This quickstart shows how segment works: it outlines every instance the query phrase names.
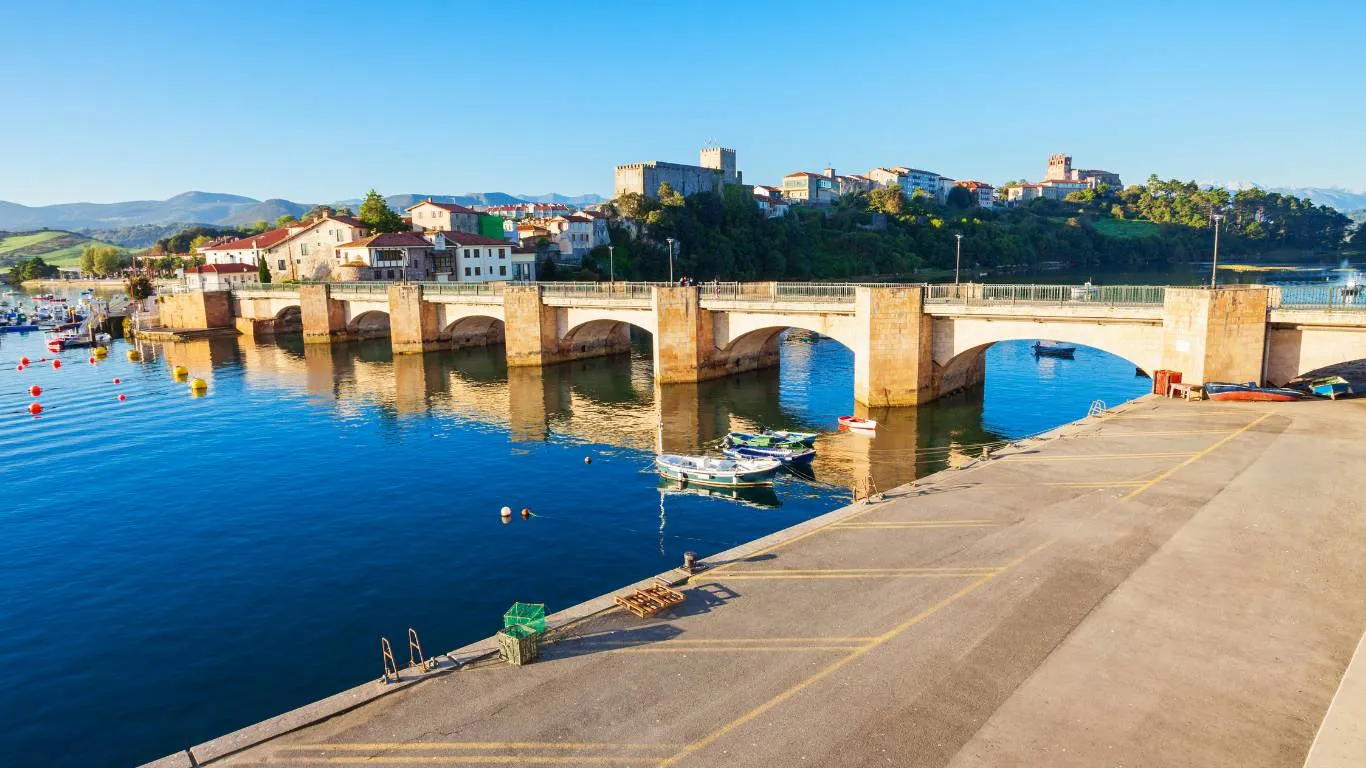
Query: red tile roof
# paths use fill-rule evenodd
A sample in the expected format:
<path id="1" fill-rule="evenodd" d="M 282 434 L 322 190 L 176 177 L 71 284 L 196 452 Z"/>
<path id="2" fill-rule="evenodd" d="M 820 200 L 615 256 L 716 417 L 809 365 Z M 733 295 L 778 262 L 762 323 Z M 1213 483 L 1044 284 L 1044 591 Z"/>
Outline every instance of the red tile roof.
<path id="1" fill-rule="evenodd" d="M 430 243 L 418 233 L 409 231 L 410 232 L 384 233 L 376 234 L 336 246 L 337 249 L 352 248 L 413 247 L 431 247 Z"/>
<path id="2" fill-rule="evenodd" d="M 429 198 L 429 199 L 418 203 L 404 210 L 410 211 L 422 205 L 427 204 L 433 205 L 453 213 L 477 214 L 478 212 L 472 209 L 453 203 L 448 203 L 436 202 Z"/>
<path id="3" fill-rule="evenodd" d="M 466 245 L 470 246 L 481 245 L 489 246 L 492 245 L 512 245 L 511 241 L 485 237 L 481 235 L 458 231 L 442 231 L 438 232 L 448 241 L 460 245 Z"/>
<path id="4" fill-rule="evenodd" d="M 995 189 L 991 185 L 983 182 L 971 180 L 957 181 L 956 186 L 964 187 L 970 190 L 975 191 L 981 188 Z"/>
<path id="5" fill-rule="evenodd" d="M 338 215 L 330 215 L 323 218 L 336 221 L 357 228 L 368 229 L 368 226 L 358 218 L 352 216 Z"/>
<path id="6" fill-rule="evenodd" d="M 254 265 L 235 263 L 227 263 L 223 264 L 209 264 L 197 267 L 191 267 L 185 268 L 184 272 L 188 274 L 199 274 L 214 273 L 221 274 L 257 272 L 258 268 Z"/>
<path id="7" fill-rule="evenodd" d="M 226 250 L 244 250 L 256 248 L 268 248 L 280 242 L 289 237 L 289 227 L 284 227 L 244 238 L 234 240 L 218 245 L 207 247 L 203 250 L 228 251 Z"/>

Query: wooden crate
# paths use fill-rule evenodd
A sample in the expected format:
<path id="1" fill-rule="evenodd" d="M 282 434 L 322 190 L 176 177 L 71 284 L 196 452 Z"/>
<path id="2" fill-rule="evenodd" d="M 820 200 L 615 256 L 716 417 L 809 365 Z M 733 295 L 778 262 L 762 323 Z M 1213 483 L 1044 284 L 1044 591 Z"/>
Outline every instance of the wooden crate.
<path id="1" fill-rule="evenodd" d="M 629 594 L 615 597 L 616 604 L 625 608 L 637 616 L 643 618 L 650 616 L 660 611 L 683 603 L 685 599 L 683 594 L 667 586 L 661 584 L 657 584 L 650 587 L 636 590 Z"/>

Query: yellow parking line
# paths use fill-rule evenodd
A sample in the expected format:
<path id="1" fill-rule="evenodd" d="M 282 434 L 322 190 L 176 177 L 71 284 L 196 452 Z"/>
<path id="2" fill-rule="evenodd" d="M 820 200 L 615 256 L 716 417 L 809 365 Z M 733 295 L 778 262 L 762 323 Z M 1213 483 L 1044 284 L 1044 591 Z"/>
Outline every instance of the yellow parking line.
<path id="1" fill-rule="evenodd" d="M 1088 488 L 1126 487 L 1142 485 L 1145 481 L 1124 481 L 1119 481 L 1074 482 L 1058 482 L 1042 483 L 1038 485 L 1053 487 Z"/>
<path id="2" fill-rule="evenodd" d="M 584 750 L 591 749 L 663 749 L 681 745 L 636 743 L 568 742 L 478 741 L 474 742 L 406 742 L 352 743 L 326 743 L 295 745 L 283 745 L 282 749 L 300 749 L 370 751 L 391 750 L 434 750 L 447 749 L 486 750 L 549 749 Z"/>
<path id="3" fill-rule="evenodd" d="M 752 646 L 746 645 L 728 647 L 718 647 L 698 646 L 674 648 L 665 647 L 668 643 L 653 646 L 649 645 L 634 647 L 608 649 L 604 652 L 613 653 L 724 653 L 749 652 L 796 652 L 819 651 L 850 651 L 857 650 L 863 646 L 855 644 L 835 645 Z"/>
<path id="4" fill-rule="evenodd" d="M 1185 461 L 1163 472 L 1125 496 L 1120 501 L 1127 501 L 1137 496 L 1181 469 L 1193 463 L 1234 438 L 1244 433 L 1270 416 L 1272 412 L 1267 411 L 1251 422 L 1201 451 L 1192 455 Z"/>
<path id="5" fill-rule="evenodd" d="M 1188 452 L 1156 452 L 1152 453 L 1102 454 L 1055 456 L 1038 456 L 1016 455 L 1003 457 L 999 461 L 1012 463 L 1033 462 L 1112 460 L 1144 459 L 1153 458 L 1180 458 L 1189 457 L 1195 454 Z"/>
<path id="6" fill-rule="evenodd" d="M 1002 524 L 997 522 L 988 520 L 968 520 L 954 521 L 944 520 L 942 521 L 903 521 L 836 523 L 831 527 L 842 528 L 951 528 L 974 527 L 994 527 Z"/>
<path id="7" fill-rule="evenodd" d="M 1149 432 L 1142 431 L 1126 432 L 1096 432 L 1072 436 L 1072 438 L 1090 439 L 1144 437 L 1196 435 L 1223 435 L 1230 434 L 1229 430 L 1223 429 L 1213 429 L 1207 430 L 1193 429 L 1187 430 L 1153 431 Z"/>
<path id="8" fill-rule="evenodd" d="M 314 764 L 318 763 L 341 764 L 447 764 L 451 765 L 506 764 L 514 765 L 621 764 L 662 763 L 664 758 L 638 756 L 531 755 L 511 755 L 476 754 L 472 755 L 393 755 L 371 756 L 356 755 L 317 757 L 273 757 L 272 762 Z"/>

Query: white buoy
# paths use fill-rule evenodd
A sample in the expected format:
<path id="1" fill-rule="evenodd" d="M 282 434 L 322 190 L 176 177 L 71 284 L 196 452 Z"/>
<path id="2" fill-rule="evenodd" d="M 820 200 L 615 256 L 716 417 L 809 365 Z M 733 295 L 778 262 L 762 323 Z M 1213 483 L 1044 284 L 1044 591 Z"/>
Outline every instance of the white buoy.
<path id="1" fill-rule="evenodd" d="M 505 506 L 501 508 L 500 514 L 501 518 L 506 519 L 510 519 L 512 516 L 512 511 L 509 506 Z"/>

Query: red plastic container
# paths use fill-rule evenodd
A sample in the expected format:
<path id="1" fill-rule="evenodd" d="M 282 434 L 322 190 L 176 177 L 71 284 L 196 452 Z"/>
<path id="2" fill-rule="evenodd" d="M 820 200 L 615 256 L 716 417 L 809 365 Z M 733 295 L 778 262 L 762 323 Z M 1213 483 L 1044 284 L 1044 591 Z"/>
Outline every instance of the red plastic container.
<path id="1" fill-rule="evenodd" d="M 1164 397 L 1168 395 L 1169 388 L 1171 384 L 1182 382 L 1182 372 L 1162 369 L 1154 372 L 1153 379 L 1153 393 Z"/>

